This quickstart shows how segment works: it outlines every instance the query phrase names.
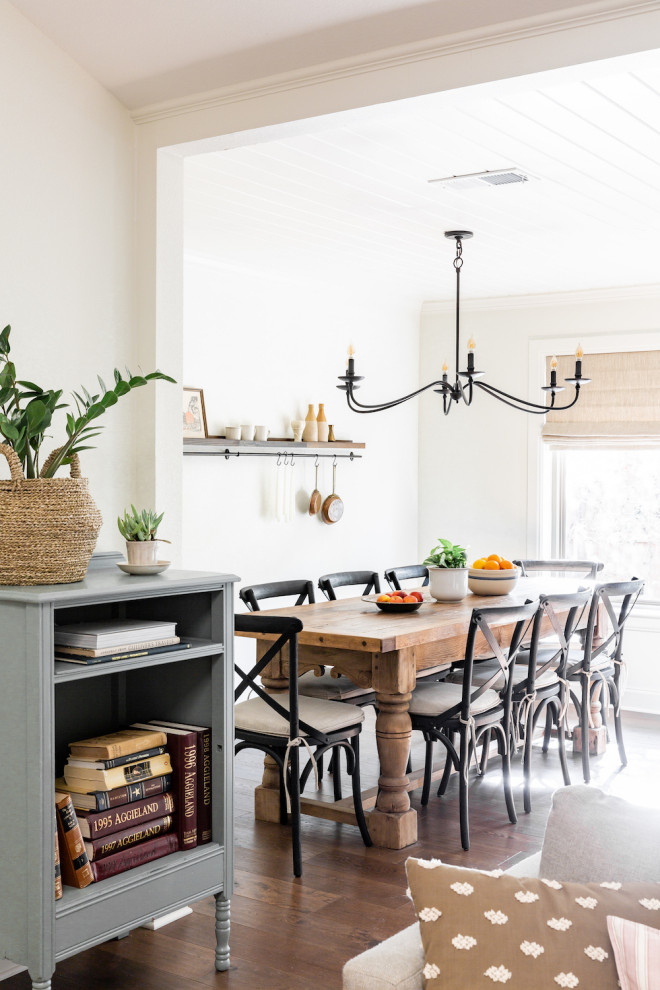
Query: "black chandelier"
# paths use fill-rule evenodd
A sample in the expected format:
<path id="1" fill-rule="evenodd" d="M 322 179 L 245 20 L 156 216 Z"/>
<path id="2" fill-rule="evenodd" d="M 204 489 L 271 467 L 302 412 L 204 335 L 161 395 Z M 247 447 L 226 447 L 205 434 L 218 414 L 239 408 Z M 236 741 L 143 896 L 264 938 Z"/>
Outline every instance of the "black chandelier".
<path id="1" fill-rule="evenodd" d="M 460 276 L 463 263 L 462 252 L 462 241 L 473 236 L 471 231 L 446 231 L 445 237 L 456 240 L 456 255 L 453 262 L 456 275 L 455 358 L 455 375 L 453 383 L 449 381 L 447 363 L 443 365 L 442 380 L 432 382 L 402 397 L 378 404 L 361 403 L 354 396 L 365 376 L 355 375 L 355 363 L 353 348 L 349 348 L 348 366 L 345 374 L 338 378 L 343 383 L 336 387 L 346 392 L 347 404 L 356 413 L 372 413 L 390 409 L 407 401 L 432 388 L 442 396 L 444 415 L 448 414 L 453 404 L 462 400 L 468 407 L 472 403 L 474 386 L 502 402 L 518 410 L 532 414 L 543 415 L 552 409 L 562 411 L 570 408 L 578 402 L 581 385 L 588 384 L 591 380 L 582 376 L 582 348 L 577 346 L 574 377 L 564 379 L 566 383 L 575 387 L 575 394 L 571 401 L 562 406 L 555 405 L 556 393 L 564 391 L 564 386 L 557 384 L 557 360 L 554 356 L 551 363 L 550 383 L 541 389 L 550 395 L 550 402 L 545 406 L 509 394 L 482 380 L 484 373 L 474 369 L 475 342 L 472 338 L 468 341 L 467 369 L 459 372 L 460 332 Z"/>

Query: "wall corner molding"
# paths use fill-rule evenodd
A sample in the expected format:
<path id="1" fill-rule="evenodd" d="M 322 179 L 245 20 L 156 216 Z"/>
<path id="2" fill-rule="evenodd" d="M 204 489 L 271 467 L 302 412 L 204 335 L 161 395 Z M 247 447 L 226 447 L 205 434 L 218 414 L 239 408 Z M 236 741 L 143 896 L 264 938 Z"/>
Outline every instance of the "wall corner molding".
<path id="1" fill-rule="evenodd" d="M 135 124 L 142 125 L 169 118 L 216 109 L 226 105 L 376 72 L 459 54 L 464 54 L 491 47 L 632 18 L 642 15 L 660 12 L 660 0 L 643 0 L 639 2 L 622 4 L 620 0 L 596 0 L 570 10 L 564 9 L 558 18 L 557 12 L 536 15 L 494 26 L 490 25 L 451 35 L 393 47 L 362 55 L 312 66 L 172 100 L 135 109 L 130 114 Z"/>

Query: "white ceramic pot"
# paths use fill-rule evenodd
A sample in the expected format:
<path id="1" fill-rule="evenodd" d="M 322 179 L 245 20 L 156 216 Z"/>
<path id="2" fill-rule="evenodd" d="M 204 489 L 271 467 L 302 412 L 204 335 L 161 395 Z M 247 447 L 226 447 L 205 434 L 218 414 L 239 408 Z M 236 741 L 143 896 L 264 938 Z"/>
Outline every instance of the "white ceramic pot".
<path id="1" fill-rule="evenodd" d="M 450 602 L 459 601 L 466 597 L 468 590 L 468 568 L 443 568 L 429 565 L 430 593 L 435 600 L 442 602 Z"/>
<path id="2" fill-rule="evenodd" d="M 154 564 L 158 562 L 158 558 L 159 540 L 137 541 L 126 541 L 126 550 L 127 560 L 129 564 L 145 565 L 146 564 Z"/>

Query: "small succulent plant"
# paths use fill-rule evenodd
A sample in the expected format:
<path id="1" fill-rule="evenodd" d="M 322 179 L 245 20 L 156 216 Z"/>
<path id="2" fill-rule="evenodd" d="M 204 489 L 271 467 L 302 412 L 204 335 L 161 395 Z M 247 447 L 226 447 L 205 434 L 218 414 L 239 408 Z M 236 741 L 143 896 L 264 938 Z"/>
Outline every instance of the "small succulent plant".
<path id="1" fill-rule="evenodd" d="M 132 514 L 125 510 L 123 519 L 119 516 L 117 521 L 119 530 L 121 534 L 127 542 L 144 541 L 149 541 L 160 539 L 156 534 L 164 513 L 158 515 L 152 510 L 143 509 L 140 513 L 132 503 L 131 506 Z M 170 542 L 166 540 L 162 542 Z"/>

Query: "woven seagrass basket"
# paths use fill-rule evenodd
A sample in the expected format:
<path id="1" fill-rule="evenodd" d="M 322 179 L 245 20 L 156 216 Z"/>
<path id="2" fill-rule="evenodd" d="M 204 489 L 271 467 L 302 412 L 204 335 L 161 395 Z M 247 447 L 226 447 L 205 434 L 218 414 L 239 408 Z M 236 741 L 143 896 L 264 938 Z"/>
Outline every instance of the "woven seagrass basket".
<path id="1" fill-rule="evenodd" d="M 87 479 L 81 477 L 78 457 L 74 454 L 71 464 L 71 477 L 25 479 L 19 458 L 9 445 L 0 443 L 0 451 L 10 464 L 11 480 L 0 480 L 0 585 L 31 585 L 73 583 L 84 579 L 102 523 L 102 517 L 89 492 Z M 42 469 L 43 473 L 59 451 L 54 451 Z"/>

